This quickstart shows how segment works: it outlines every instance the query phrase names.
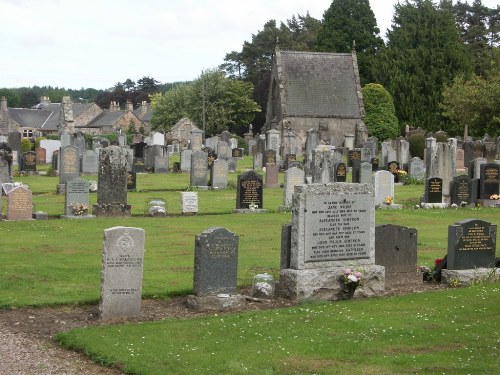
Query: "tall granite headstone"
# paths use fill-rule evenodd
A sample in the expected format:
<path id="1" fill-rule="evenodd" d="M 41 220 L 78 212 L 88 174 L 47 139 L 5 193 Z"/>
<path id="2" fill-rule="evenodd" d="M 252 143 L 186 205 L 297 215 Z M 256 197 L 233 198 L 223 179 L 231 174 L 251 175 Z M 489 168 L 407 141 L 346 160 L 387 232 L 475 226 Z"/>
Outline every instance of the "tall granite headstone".
<path id="1" fill-rule="evenodd" d="M 394 177 L 392 173 L 388 171 L 381 170 L 373 173 L 373 183 L 375 194 L 374 202 L 376 206 L 380 206 L 384 204 L 386 197 L 394 197 Z"/>
<path id="2" fill-rule="evenodd" d="M 262 177 L 256 173 L 252 170 L 244 173 L 238 176 L 237 181 L 237 188 L 236 209 L 249 209 L 251 205 L 256 205 L 258 209 L 263 209 L 263 190 Z"/>
<path id="3" fill-rule="evenodd" d="M 207 187 L 208 181 L 208 154 L 205 152 L 200 150 L 198 151 L 194 151 L 191 156 L 190 181 L 190 186 L 203 187 Z"/>
<path id="4" fill-rule="evenodd" d="M 82 173 L 87 174 L 96 174 L 98 173 L 98 169 L 99 163 L 98 154 L 93 150 L 86 150 L 82 157 Z"/>
<path id="5" fill-rule="evenodd" d="M 285 172 L 283 197 L 284 202 L 283 203 L 284 207 L 292 207 L 292 199 L 294 191 L 295 186 L 305 184 L 305 174 L 303 170 L 297 167 L 291 167 Z"/>
<path id="6" fill-rule="evenodd" d="M 452 204 L 461 205 L 468 205 L 475 202 L 472 196 L 472 183 L 470 178 L 466 175 L 461 175 L 455 177 L 453 181 L 452 192 Z"/>

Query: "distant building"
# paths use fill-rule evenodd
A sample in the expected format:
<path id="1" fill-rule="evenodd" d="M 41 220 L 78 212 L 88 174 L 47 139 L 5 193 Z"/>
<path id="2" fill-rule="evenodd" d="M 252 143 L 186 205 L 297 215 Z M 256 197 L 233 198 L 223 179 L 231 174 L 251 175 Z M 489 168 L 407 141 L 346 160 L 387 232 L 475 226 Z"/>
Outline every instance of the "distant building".
<path id="1" fill-rule="evenodd" d="M 364 123 L 364 106 L 361 90 L 356 53 L 328 53 L 284 51 L 277 50 L 273 64 L 266 116 L 266 122 L 263 128 L 263 132 L 272 129 L 280 130 L 283 141 L 284 134 L 291 131 L 301 139 L 303 147 L 307 137 L 307 130 L 316 129 L 322 143 L 338 146 L 342 146 L 344 141 L 344 135 L 349 134 L 356 135 L 357 130 L 366 130 Z"/>
<path id="2" fill-rule="evenodd" d="M 194 123 L 192 120 L 186 117 L 183 117 L 174 125 L 166 135 L 167 144 L 178 143 L 183 147 L 186 147 L 191 135 L 191 131 L 195 129 L 200 130 Z"/>

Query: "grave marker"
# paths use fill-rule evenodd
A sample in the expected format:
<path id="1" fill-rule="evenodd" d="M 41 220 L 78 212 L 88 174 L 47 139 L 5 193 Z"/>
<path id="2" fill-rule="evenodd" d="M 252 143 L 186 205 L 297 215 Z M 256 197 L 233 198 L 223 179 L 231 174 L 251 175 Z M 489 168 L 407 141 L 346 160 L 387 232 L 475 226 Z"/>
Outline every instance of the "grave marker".
<path id="1" fill-rule="evenodd" d="M 26 187 L 21 185 L 13 188 L 7 195 L 7 211 L 6 220 L 31 220 L 33 208 L 32 207 L 32 192 Z"/>
<path id="2" fill-rule="evenodd" d="M 236 209 L 249 209 L 251 205 L 259 209 L 263 209 L 263 194 L 262 177 L 256 173 L 252 170 L 244 173 L 238 176 L 237 181 L 237 190 Z"/>

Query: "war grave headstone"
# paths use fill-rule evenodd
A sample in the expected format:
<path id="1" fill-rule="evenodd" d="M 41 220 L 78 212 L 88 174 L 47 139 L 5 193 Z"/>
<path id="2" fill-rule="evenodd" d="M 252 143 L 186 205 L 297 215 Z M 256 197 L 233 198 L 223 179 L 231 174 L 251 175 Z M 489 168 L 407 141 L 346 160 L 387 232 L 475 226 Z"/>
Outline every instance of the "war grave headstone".
<path id="1" fill-rule="evenodd" d="M 253 168 L 254 170 L 258 169 L 262 169 L 263 163 L 263 154 L 260 152 L 256 152 L 253 157 Z"/>
<path id="2" fill-rule="evenodd" d="M 7 201 L 6 220 L 31 220 L 32 218 L 33 207 L 32 204 L 32 193 L 27 187 L 20 185 L 22 186 L 17 186 L 8 192 L 7 197 Z"/>
<path id="3" fill-rule="evenodd" d="M 285 173 L 284 179 L 283 204 L 284 208 L 288 208 L 292 207 L 292 200 L 294 189 L 296 185 L 305 184 L 305 174 L 303 170 L 299 168 L 295 167 L 290 167 L 292 168 L 287 169 Z"/>
<path id="4" fill-rule="evenodd" d="M 409 284 L 416 285 L 422 283 L 422 275 L 417 269 L 417 230 L 413 228 L 389 224 L 384 225 L 377 225 L 375 228 L 375 263 L 385 267 L 385 285 L 389 287 Z"/>
<path id="5" fill-rule="evenodd" d="M 425 203 L 437 204 L 441 204 L 443 200 L 443 179 L 438 177 L 431 177 L 426 180 L 424 199 Z"/>
<path id="6" fill-rule="evenodd" d="M 192 151 L 188 149 L 186 149 L 181 151 L 180 160 L 180 167 L 181 171 L 186 172 L 190 172 L 191 168 L 191 159 Z"/>
<path id="7" fill-rule="evenodd" d="M 370 162 L 372 166 L 372 172 L 378 171 L 379 167 L 379 159 L 378 157 L 374 157 L 372 158 L 371 158 Z"/>
<path id="8" fill-rule="evenodd" d="M 262 177 L 252 170 L 245 172 L 237 177 L 237 187 L 236 208 L 235 212 L 249 212 L 247 211 L 266 212 L 263 208 L 263 188 Z"/>
<path id="9" fill-rule="evenodd" d="M 375 265 L 375 207 L 373 201 L 373 187 L 367 184 L 333 183 L 326 184 L 297 185 L 293 197 L 293 210 L 291 234 L 290 251 L 282 250 L 282 254 L 290 253 L 289 268 L 281 269 L 279 291 L 282 297 L 297 300 L 334 300 L 344 298 L 343 286 L 339 279 L 346 269 L 363 268 L 363 285 L 356 290 L 357 296 L 370 296 L 384 293 L 384 266 Z M 282 265 L 289 262 L 281 261 Z"/>
<path id="10" fill-rule="evenodd" d="M 127 170 L 127 191 L 136 191 L 137 176 L 136 172 L 131 171 Z"/>
<path id="11" fill-rule="evenodd" d="M 93 207 L 93 214 L 97 216 L 112 216 L 116 217 L 125 216 L 130 216 L 131 212 L 131 206 L 127 204 L 127 185 L 128 181 L 127 160 L 127 151 L 118 146 L 110 146 L 100 151 L 99 156 L 98 187 L 97 194 L 97 202 Z"/>
<path id="12" fill-rule="evenodd" d="M 47 157 L 46 154 L 46 149 L 42 148 L 43 147 L 39 147 L 35 149 L 36 157 L 36 162 L 38 165 L 47 163 L 46 162 Z"/>
<path id="13" fill-rule="evenodd" d="M 500 194 L 500 164 L 482 164 L 480 167 L 479 195 L 479 198 L 483 200 L 490 200 L 491 196 Z"/>
<path id="14" fill-rule="evenodd" d="M 448 233 L 447 269 L 443 269 L 441 272 L 443 283 L 449 283 L 459 281 L 463 285 L 467 285 L 473 282 L 490 277 L 495 266 L 496 258 L 495 259 L 497 227 L 496 225 L 482 220 L 474 219 L 467 219 L 448 226 Z M 497 268 L 495 273 L 493 273 L 495 279 L 500 279 L 499 268 Z"/>
<path id="15" fill-rule="evenodd" d="M 168 154 L 165 155 L 167 156 L 155 156 L 154 163 L 154 173 L 168 173 L 169 171 L 169 161 Z"/>
<path id="16" fill-rule="evenodd" d="M 201 151 L 194 151 L 191 156 L 190 181 L 190 186 L 195 186 L 201 188 L 208 188 L 208 155 L 206 152 L 199 150 Z"/>
<path id="17" fill-rule="evenodd" d="M 415 179 L 421 181 L 423 181 L 425 177 L 425 166 L 423 160 L 422 160 L 418 157 L 413 157 L 408 164 L 408 173 L 410 177 L 410 178 Z"/>
<path id="18" fill-rule="evenodd" d="M 101 277 L 101 293 L 99 307 L 99 315 L 101 320 L 105 321 L 110 320 L 131 318 L 140 314 L 141 310 L 143 267 L 144 254 L 145 232 L 143 229 L 130 227 L 118 227 L 107 228 L 104 232 L 104 236 Z"/>
<path id="19" fill-rule="evenodd" d="M 193 295 L 188 296 L 188 305 L 197 310 L 225 310 L 241 306 L 245 300 L 244 296 L 237 294 L 238 243 L 239 239 L 236 234 L 222 227 L 211 227 L 195 237 L 195 245 Z"/>
<path id="20" fill-rule="evenodd" d="M 267 163 L 266 165 L 265 180 L 265 184 L 266 188 L 276 188 L 280 187 L 280 184 L 278 178 L 279 169 L 279 165 L 275 163 Z"/>
<path id="21" fill-rule="evenodd" d="M 347 168 L 345 164 L 346 163 L 337 163 L 335 167 L 335 176 L 334 181 L 337 182 L 346 182 L 347 176 Z"/>
<path id="22" fill-rule="evenodd" d="M 32 151 L 22 153 L 21 166 L 21 170 L 25 172 L 32 173 L 36 172 L 36 153 Z"/>
<path id="23" fill-rule="evenodd" d="M 199 129 L 194 129 L 191 131 L 190 142 L 190 148 L 193 152 L 202 150 L 203 144 L 203 131 Z"/>
<path id="24" fill-rule="evenodd" d="M 40 148 L 44 148 L 46 151 L 46 159 L 43 163 L 51 163 L 54 151 L 59 150 L 61 147 L 61 142 L 58 140 L 41 140 L 40 143 Z"/>
<path id="25" fill-rule="evenodd" d="M 372 167 L 371 163 L 366 162 L 362 162 L 360 166 L 359 175 L 359 183 L 364 183 L 371 184 L 373 183 L 372 178 Z"/>
<path id="26" fill-rule="evenodd" d="M 186 215 L 187 214 L 194 214 L 198 213 L 198 193 L 196 192 L 181 192 L 181 204 L 182 214 Z"/>
<path id="27" fill-rule="evenodd" d="M 210 170 L 210 185 L 212 189 L 226 189 L 228 181 L 228 161 L 224 159 L 216 159 L 212 164 Z"/>
<path id="28" fill-rule="evenodd" d="M 87 174 L 97 174 L 98 172 L 98 166 L 99 162 L 98 155 L 94 150 L 86 150 L 82 157 L 82 173 Z"/>
<path id="29" fill-rule="evenodd" d="M 386 198 L 391 197 L 393 200 L 394 196 L 394 176 L 391 172 L 383 170 L 379 170 L 373 174 L 373 183 L 375 195 L 374 198 L 374 202 L 375 206 L 382 207 L 387 206 L 386 202 Z"/>
<path id="30" fill-rule="evenodd" d="M 456 204 L 458 206 L 466 206 L 472 204 L 470 203 L 475 203 L 475 199 L 473 199 L 472 194 L 472 183 L 470 178 L 466 175 L 460 175 L 455 177 L 453 181 L 452 192 L 452 204 Z"/>
<path id="31" fill-rule="evenodd" d="M 94 216 L 89 214 L 89 181 L 80 178 L 76 178 L 66 183 L 65 200 L 65 209 L 62 218 L 73 219 L 80 219 L 93 218 Z"/>

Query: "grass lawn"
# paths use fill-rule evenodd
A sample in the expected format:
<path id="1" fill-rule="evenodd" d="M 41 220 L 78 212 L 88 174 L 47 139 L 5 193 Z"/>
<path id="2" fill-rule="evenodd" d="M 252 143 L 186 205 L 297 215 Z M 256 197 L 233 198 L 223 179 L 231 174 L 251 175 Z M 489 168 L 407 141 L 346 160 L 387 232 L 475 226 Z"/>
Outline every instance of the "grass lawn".
<path id="1" fill-rule="evenodd" d="M 119 363 L 130 374 L 246 373 L 261 374 L 339 374 L 357 372 L 369 374 L 430 373 L 442 374 L 493 373 L 500 363 L 497 357 L 499 341 L 500 288 L 497 284 L 416 294 L 410 296 L 307 305 L 292 309 L 130 325 L 114 325 L 75 330 L 58 336 L 63 345 L 84 350 L 96 360 L 111 364 Z M 263 270 L 279 275 L 281 225 L 291 222 L 291 212 L 278 212 L 284 189 L 264 189 L 264 207 L 270 211 L 265 214 L 244 215 L 232 213 L 236 200 L 236 189 L 199 192 L 199 215 L 181 216 L 180 193 L 188 187 L 189 177 L 185 174 L 139 174 L 136 192 L 128 193 L 128 203 L 132 205 L 132 218 L 98 218 L 90 220 L 70 220 L 58 219 L 63 214 L 64 196 L 54 194 L 59 178 L 43 176 L 16 177 L 14 181 L 24 181 L 33 192 L 35 209 L 49 213 L 49 221 L 0 222 L 0 309 L 32 306 L 97 303 L 99 299 L 103 230 L 115 226 L 139 227 L 146 231 L 143 289 L 143 298 L 160 298 L 189 293 L 193 287 L 194 237 L 211 226 L 223 226 L 239 235 L 238 285 L 250 285 L 255 274 Z M 404 205 L 402 210 L 376 210 L 376 223 L 407 226 L 418 229 L 418 264 L 430 266 L 446 254 L 448 225 L 469 218 L 481 219 L 500 226 L 500 210 L 493 208 L 413 209 L 424 189 L 423 185 L 397 185 L 394 202 Z M 168 202 L 168 215 L 165 219 L 144 217 L 147 200 L 160 197 Z M 237 164 L 240 173 L 251 165 L 251 158 L 246 158 Z M 230 174 L 230 186 L 235 186 L 237 174 Z M 87 179 L 97 180 L 97 176 L 83 176 Z M 97 199 L 91 194 L 91 205 Z"/>

